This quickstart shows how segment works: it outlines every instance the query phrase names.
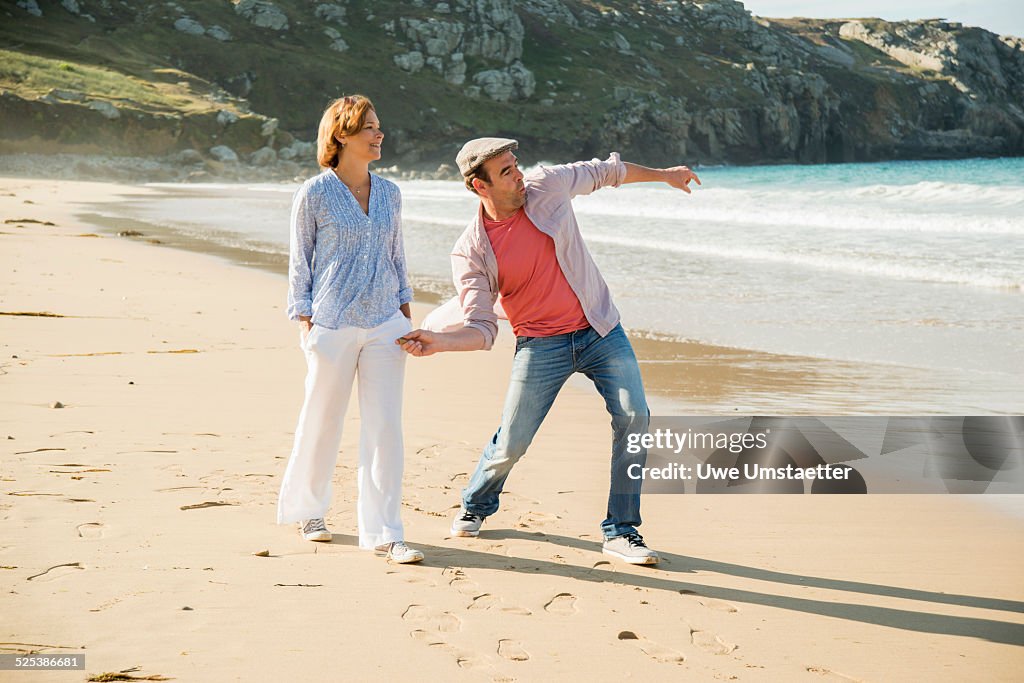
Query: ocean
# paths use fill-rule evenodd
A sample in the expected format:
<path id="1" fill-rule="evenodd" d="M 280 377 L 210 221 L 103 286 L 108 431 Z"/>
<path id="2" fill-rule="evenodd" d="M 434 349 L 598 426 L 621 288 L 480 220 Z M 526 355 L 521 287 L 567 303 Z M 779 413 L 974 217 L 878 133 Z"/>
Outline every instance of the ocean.
<path id="1" fill-rule="evenodd" d="M 760 352 L 923 369 L 965 385 L 992 382 L 1000 398 L 979 411 L 1022 412 L 1024 391 L 1014 392 L 1024 374 L 1024 158 L 801 166 L 715 167 L 697 169 L 704 184 L 689 195 L 658 184 L 636 184 L 579 197 L 573 202 L 585 240 L 611 288 L 626 327 L 636 336 L 672 341 L 693 341 Z M 210 244 L 230 246 L 285 262 L 290 201 L 297 184 L 254 184 L 153 185 L 160 195 L 128 199 L 116 209 L 117 216 L 155 225 Z M 476 199 L 457 181 L 398 181 L 403 193 L 403 228 L 408 261 L 416 289 L 451 296 L 448 250 L 475 211 Z"/>

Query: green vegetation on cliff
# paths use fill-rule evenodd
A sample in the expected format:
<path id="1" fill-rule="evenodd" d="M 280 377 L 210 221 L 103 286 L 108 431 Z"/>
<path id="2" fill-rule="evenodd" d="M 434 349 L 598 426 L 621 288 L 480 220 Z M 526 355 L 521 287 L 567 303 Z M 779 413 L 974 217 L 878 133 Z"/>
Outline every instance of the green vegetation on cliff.
<path id="1" fill-rule="evenodd" d="M 386 127 L 393 160 L 406 167 L 437 168 L 467 137 L 484 134 L 516 136 L 523 141 L 527 160 L 581 157 L 618 148 L 645 162 L 811 162 L 1020 153 L 1024 150 L 1024 46 L 1020 40 L 937 20 L 891 23 L 878 20 L 765 20 L 752 16 L 734 0 L 603 2 L 584 0 L 470 0 L 394 2 L 387 0 L 180 0 L 173 2 L 114 0 L 26 0 L 0 2 L 0 151 L 70 151 L 160 155 L 192 148 L 204 153 L 223 145 L 244 157 L 259 152 L 264 160 L 308 155 L 316 124 L 324 103 L 342 93 L 363 92 L 374 98 Z"/>

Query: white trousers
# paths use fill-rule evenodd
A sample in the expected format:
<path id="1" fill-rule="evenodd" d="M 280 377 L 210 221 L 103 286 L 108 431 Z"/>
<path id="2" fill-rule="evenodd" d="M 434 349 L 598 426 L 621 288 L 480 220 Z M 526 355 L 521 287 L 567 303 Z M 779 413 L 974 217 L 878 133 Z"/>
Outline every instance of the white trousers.
<path id="1" fill-rule="evenodd" d="M 399 311 L 390 319 L 372 330 L 346 326 L 336 330 L 314 326 L 303 343 L 308 369 L 305 384 L 305 398 L 296 429 L 294 444 L 279 495 L 277 522 L 288 523 L 325 517 L 332 499 L 332 480 L 353 382 L 357 376 L 361 426 L 358 471 L 358 530 L 360 547 L 368 549 L 390 542 L 404 540 L 400 511 L 403 467 L 402 408 L 404 374 L 406 354 L 394 341 L 412 328 L 408 319 Z"/>

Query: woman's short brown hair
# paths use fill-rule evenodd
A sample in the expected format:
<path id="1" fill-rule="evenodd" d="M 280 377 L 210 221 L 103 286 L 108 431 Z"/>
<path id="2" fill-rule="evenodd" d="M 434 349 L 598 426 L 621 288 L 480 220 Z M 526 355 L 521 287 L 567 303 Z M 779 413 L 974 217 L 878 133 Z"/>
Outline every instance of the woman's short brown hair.
<path id="1" fill-rule="evenodd" d="M 339 159 L 339 153 L 343 146 L 338 142 L 337 137 L 354 135 L 363 129 L 368 111 L 375 109 L 371 101 L 363 95 L 355 94 L 336 99 L 329 104 L 323 113 L 319 126 L 317 145 L 317 157 L 320 168 L 337 167 Z"/>

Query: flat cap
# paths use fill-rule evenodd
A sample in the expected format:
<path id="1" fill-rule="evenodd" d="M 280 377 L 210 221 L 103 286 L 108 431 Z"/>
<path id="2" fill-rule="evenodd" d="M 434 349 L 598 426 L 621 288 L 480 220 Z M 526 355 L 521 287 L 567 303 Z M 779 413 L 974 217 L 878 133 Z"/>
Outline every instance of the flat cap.
<path id="1" fill-rule="evenodd" d="M 456 163 L 463 177 L 468 176 L 484 162 L 509 150 L 516 150 L 519 143 L 513 139 L 487 137 L 474 139 L 466 142 L 456 157 Z"/>

